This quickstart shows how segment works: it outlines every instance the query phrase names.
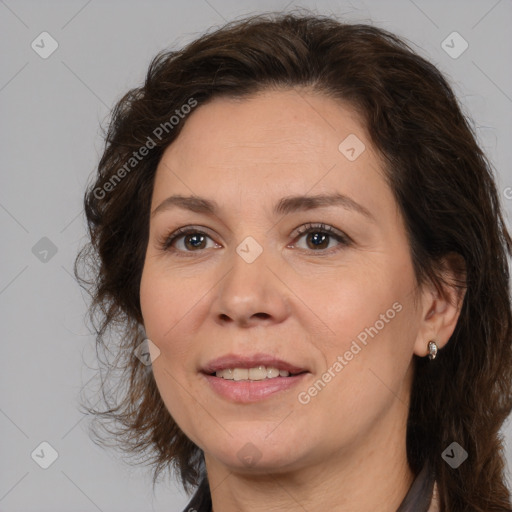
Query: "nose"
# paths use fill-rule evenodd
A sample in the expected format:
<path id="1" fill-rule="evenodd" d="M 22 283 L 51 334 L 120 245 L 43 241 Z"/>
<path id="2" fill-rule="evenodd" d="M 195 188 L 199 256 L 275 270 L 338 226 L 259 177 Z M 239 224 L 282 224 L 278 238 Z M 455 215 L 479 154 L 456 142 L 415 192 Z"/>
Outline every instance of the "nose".
<path id="1" fill-rule="evenodd" d="M 273 265 L 265 250 L 250 264 L 234 250 L 230 262 L 231 266 L 216 288 L 216 295 L 211 307 L 217 323 L 224 325 L 231 323 L 241 327 L 246 327 L 283 322 L 289 313 L 290 295 L 289 289 L 279 275 L 279 267 L 273 259 Z"/>

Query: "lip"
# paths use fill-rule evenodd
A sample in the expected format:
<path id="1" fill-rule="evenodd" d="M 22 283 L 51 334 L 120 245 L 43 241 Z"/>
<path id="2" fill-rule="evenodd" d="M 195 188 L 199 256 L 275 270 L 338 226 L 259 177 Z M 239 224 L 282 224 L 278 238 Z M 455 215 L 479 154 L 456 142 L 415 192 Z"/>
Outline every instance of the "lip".
<path id="1" fill-rule="evenodd" d="M 267 367 L 274 367 L 280 370 L 285 370 L 292 374 L 307 372 L 310 370 L 295 365 L 271 355 L 262 353 L 247 355 L 228 354 L 209 361 L 201 370 L 202 373 L 211 375 L 217 371 L 232 368 L 243 368 L 248 369 L 263 365 Z"/>
<path id="2" fill-rule="evenodd" d="M 291 389 L 296 386 L 305 379 L 309 372 L 305 372 L 295 376 L 283 377 L 278 377 L 256 381 L 243 380 L 237 381 L 225 379 L 204 373 L 201 374 L 206 380 L 212 390 L 222 397 L 232 402 L 239 403 L 248 403 L 260 401 L 277 394 Z"/>

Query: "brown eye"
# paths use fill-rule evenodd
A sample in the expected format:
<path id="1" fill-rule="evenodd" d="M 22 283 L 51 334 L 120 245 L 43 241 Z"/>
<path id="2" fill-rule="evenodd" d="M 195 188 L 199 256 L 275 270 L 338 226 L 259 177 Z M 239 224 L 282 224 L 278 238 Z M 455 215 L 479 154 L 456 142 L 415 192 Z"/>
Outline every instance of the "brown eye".
<path id="1" fill-rule="evenodd" d="M 331 235 L 320 232 L 311 232 L 307 234 L 306 239 L 309 247 L 315 249 L 326 249 L 329 244 L 330 239 Z"/>
<path id="2" fill-rule="evenodd" d="M 184 246 L 188 249 L 192 249 L 192 250 L 205 248 L 205 241 L 206 237 L 200 233 L 194 233 L 192 234 L 188 234 L 183 237 L 184 242 Z"/>
<path id="3" fill-rule="evenodd" d="M 181 228 L 165 238 L 165 239 L 161 245 L 163 250 L 171 250 L 175 252 L 197 252 L 208 248 L 207 245 L 208 239 L 212 241 L 211 237 L 202 231 L 192 228 Z"/>
<path id="4" fill-rule="evenodd" d="M 349 237 L 329 226 L 323 224 L 317 225 L 309 224 L 298 229 L 298 239 L 299 239 L 305 236 L 306 241 L 306 245 L 305 249 L 319 252 L 323 252 L 329 249 L 330 242 L 333 240 L 337 242 L 337 246 L 346 246 L 350 245 L 351 241 Z"/>

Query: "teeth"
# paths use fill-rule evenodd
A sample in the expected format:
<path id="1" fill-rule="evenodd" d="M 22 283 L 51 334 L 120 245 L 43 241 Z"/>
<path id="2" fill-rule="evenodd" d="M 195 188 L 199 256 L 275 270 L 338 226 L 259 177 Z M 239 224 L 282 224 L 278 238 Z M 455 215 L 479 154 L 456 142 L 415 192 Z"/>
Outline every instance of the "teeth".
<path id="1" fill-rule="evenodd" d="M 266 367 L 261 365 L 256 367 L 248 369 L 240 368 L 236 368 L 220 370 L 216 372 L 216 376 L 229 380 L 233 380 L 237 381 L 242 380 L 250 380 L 254 381 L 280 377 L 287 377 L 290 375 L 288 371 L 284 370 L 279 370 L 274 367 Z"/>

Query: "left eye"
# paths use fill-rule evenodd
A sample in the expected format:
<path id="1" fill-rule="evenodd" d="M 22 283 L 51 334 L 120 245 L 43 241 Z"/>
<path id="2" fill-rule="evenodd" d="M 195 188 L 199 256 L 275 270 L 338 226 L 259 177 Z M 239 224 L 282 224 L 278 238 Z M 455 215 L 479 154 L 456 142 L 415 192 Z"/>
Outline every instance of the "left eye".
<path id="1" fill-rule="evenodd" d="M 314 235 L 310 237 L 308 236 L 306 238 L 307 249 L 312 249 L 317 252 L 321 250 L 328 249 L 329 243 L 333 239 L 337 241 L 339 245 L 346 246 L 350 245 L 350 241 L 349 237 L 329 226 L 323 224 L 317 225 L 308 224 L 298 229 L 298 239 L 308 235 Z"/>

